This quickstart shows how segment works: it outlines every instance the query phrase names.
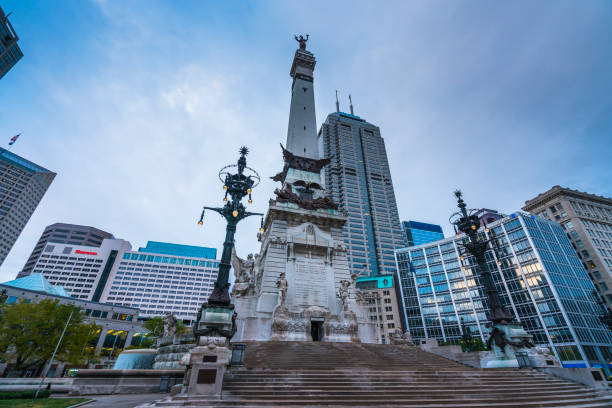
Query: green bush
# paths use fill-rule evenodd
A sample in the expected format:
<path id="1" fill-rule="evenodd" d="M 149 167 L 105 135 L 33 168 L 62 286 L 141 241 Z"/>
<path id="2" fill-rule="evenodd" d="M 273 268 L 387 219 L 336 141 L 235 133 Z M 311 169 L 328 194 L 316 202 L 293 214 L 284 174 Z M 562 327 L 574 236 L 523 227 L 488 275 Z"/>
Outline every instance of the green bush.
<path id="1" fill-rule="evenodd" d="M 22 391 L 20 392 L 0 392 L 0 400 L 19 399 L 33 399 L 37 391 Z M 39 393 L 38 398 L 47 398 L 51 395 L 49 390 L 41 390 Z"/>
<path id="2" fill-rule="evenodd" d="M 475 337 L 473 338 L 467 342 L 463 339 L 459 341 L 459 343 L 462 347 L 462 351 L 473 351 L 471 352 L 480 351 L 486 351 L 487 349 L 486 345 L 479 337 Z"/>

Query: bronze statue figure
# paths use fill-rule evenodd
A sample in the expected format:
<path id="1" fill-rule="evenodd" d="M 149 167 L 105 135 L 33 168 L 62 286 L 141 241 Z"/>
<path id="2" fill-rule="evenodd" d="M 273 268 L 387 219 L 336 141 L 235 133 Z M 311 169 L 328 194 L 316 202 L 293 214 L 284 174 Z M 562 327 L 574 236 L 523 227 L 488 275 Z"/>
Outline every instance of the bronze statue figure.
<path id="1" fill-rule="evenodd" d="M 298 39 L 298 35 L 294 36 L 297 42 L 298 40 L 300 48 L 302 50 L 306 50 L 306 43 L 309 37 L 309 35 L 307 34 L 305 39 L 301 34 Z"/>

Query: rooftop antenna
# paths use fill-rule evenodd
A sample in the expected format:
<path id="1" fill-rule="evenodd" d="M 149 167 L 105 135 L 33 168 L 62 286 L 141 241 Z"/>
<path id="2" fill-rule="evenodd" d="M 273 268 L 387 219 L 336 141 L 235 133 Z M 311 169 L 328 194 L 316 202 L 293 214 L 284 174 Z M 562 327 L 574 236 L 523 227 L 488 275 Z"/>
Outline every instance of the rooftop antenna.
<path id="1" fill-rule="evenodd" d="M 353 108 L 351 95 L 349 94 L 350 107 L 350 111 L 351 115 L 355 115 L 354 114 Z"/>
<path id="2" fill-rule="evenodd" d="M 336 110 L 339 114 L 339 105 L 338 96 L 338 92 L 336 89 L 335 93 L 336 91 Z"/>

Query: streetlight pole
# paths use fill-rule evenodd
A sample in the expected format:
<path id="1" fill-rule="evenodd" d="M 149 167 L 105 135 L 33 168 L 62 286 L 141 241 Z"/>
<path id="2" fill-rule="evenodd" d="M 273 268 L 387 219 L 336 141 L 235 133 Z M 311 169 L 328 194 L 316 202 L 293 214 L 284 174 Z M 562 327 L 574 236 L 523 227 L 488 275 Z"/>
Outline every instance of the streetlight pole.
<path id="1" fill-rule="evenodd" d="M 484 239 L 480 239 L 478 235 L 479 219 L 475 214 L 468 214 L 467 206 L 462 198 L 462 192 L 458 190 L 455 193 L 460 211 L 457 213 L 453 214 L 454 220 L 450 221 L 459 231 L 463 233 L 469 238 L 469 242 L 461 244 L 467 253 L 473 256 L 478 267 L 479 276 L 487 297 L 487 301 L 489 308 L 489 320 L 495 323 L 505 322 L 511 322 L 515 319 L 502 305 L 490 271 L 487 265 L 485 254 L 489 247 L 490 240 Z"/>
<path id="2" fill-rule="evenodd" d="M 70 321 L 73 315 L 74 311 L 71 311 L 71 312 L 68 318 L 65 326 L 63 330 L 56 346 L 52 355 L 52 356 L 43 376 L 42 377 L 35 395 L 33 400 L 36 400 L 38 396 L 43 383 L 53 362 L 55 356 L 62 340 L 64 336 Z"/>
<path id="3" fill-rule="evenodd" d="M 486 251 L 490 249 L 496 250 L 497 246 L 493 239 L 489 239 L 478 232 L 480 221 L 475 210 L 468 210 L 460 190 L 456 190 L 454 194 L 457 199 L 458 211 L 451 216 L 450 221 L 458 232 L 464 233 L 469 240 L 460 244 L 463 248 L 463 253 L 472 256 L 476 262 L 479 280 L 483 286 L 486 295 L 489 312 L 488 318 L 492 323 L 492 328 L 487 344 L 499 353 L 504 353 L 508 359 L 515 358 L 514 352 L 509 350 L 506 346 L 518 349 L 534 347 L 531 336 L 526 333 L 519 323 L 514 321 L 514 316 L 507 311 L 501 302 L 499 294 L 496 288 L 486 260 Z M 464 255 L 460 257 L 463 266 Z M 486 227 L 485 232 L 490 231 Z"/>
<path id="4" fill-rule="evenodd" d="M 259 184 L 260 178 L 256 171 L 246 165 L 247 148 L 243 146 L 240 150 L 240 156 L 236 164 L 225 166 L 219 173 L 219 178 L 223 183 L 225 205 L 221 207 L 204 207 L 198 224 L 203 225 L 205 210 L 215 211 L 225 218 L 227 222 L 225 239 L 223 245 L 223 250 L 217 279 L 214 284 L 214 288 L 207 302 L 203 304 L 198 314 L 197 320 L 194 326 L 194 335 L 199 336 L 218 334 L 224 337 L 231 338 L 236 331 L 234 306 L 231 302 L 229 291 L 229 274 L 231 267 L 231 257 L 237 224 L 244 218 L 255 215 L 264 217 L 262 213 L 247 212 L 245 207 L 240 201 L 248 195 L 248 202 L 252 203 L 251 193 L 253 188 Z M 231 168 L 237 168 L 237 173 L 230 173 Z M 261 227 L 263 230 L 263 218 Z"/>

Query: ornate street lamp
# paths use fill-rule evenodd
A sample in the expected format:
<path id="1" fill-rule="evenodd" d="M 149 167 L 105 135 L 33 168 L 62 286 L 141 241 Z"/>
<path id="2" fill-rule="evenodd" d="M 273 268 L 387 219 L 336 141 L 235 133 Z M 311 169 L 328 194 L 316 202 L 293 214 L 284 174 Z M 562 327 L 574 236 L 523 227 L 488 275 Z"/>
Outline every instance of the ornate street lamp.
<path id="1" fill-rule="evenodd" d="M 494 323 L 507 322 L 511 322 L 515 319 L 511 314 L 506 311 L 500 300 L 499 295 L 494 284 L 491 273 L 487 265 L 485 254 L 488 249 L 491 241 L 484 236 L 478 234 L 478 230 L 480 223 L 478 216 L 474 214 L 478 211 L 473 209 L 468 210 L 466 205 L 462 198 L 462 192 L 458 189 L 455 193 L 460 211 L 455 213 L 451 216 L 450 221 L 455 227 L 455 230 L 464 233 L 469 239 L 468 243 L 462 243 L 463 252 L 471 255 L 475 258 L 478 269 L 480 280 L 484 287 L 489 308 L 489 320 Z"/>
<path id="2" fill-rule="evenodd" d="M 461 254 L 460 258 L 463 268 L 464 255 L 472 255 L 476 262 L 479 280 L 484 288 L 489 309 L 488 319 L 493 323 L 487 345 L 495 351 L 497 356 L 502 359 L 514 359 L 516 354 L 505 346 L 519 350 L 520 349 L 533 347 L 532 336 L 528 335 L 518 322 L 514 322 L 514 317 L 505 308 L 501 302 L 486 260 L 486 252 L 489 248 L 498 254 L 498 248 L 493 231 L 491 231 L 492 238 L 488 239 L 485 234 L 479 234 L 480 220 L 476 214 L 477 210 L 468 208 L 462 198 L 462 192 L 458 190 L 454 193 L 457 199 L 459 211 L 450 216 L 450 221 L 456 232 L 464 233 L 468 238 L 467 242 L 461 243 Z M 485 233 L 490 231 L 485 227 Z"/>
<path id="3" fill-rule="evenodd" d="M 240 149 L 240 157 L 236 164 L 226 166 L 221 169 L 218 176 L 222 183 L 225 194 L 223 200 L 226 204 L 221 208 L 204 206 L 198 224 L 203 225 L 205 210 L 215 211 L 225 218 L 227 222 L 225 238 L 218 276 L 211 294 L 207 302 L 203 304 L 198 314 L 197 320 L 194 326 L 194 333 L 196 337 L 203 336 L 214 336 L 218 335 L 231 339 L 236 330 L 234 306 L 231 302 L 229 291 L 229 273 L 231 266 L 231 256 L 234 245 L 234 237 L 238 222 L 247 217 L 257 215 L 262 216 L 260 232 L 263 230 L 263 214 L 246 211 L 245 206 L 240 202 L 248 194 L 248 202 L 252 204 L 251 191 L 260 183 L 260 177 L 257 172 L 246 165 L 247 146 Z M 236 167 L 237 173 L 230 173 Z"/>

